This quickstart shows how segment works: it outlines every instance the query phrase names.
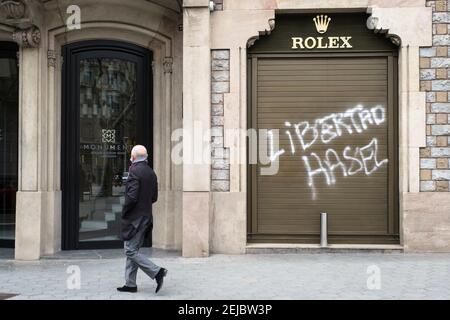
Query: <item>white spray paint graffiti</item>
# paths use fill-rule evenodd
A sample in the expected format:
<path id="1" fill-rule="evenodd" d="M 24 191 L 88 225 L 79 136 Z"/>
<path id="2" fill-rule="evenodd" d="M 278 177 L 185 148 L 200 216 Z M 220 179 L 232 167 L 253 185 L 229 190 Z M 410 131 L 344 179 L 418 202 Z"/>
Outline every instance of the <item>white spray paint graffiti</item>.
<path id="1" fill-rule="evenodd" d="M 312 127 L 308 121 L 304 121 L 294 125 L 296 135 L 303 150 L 306 150 L 315 144 L 320 137 L 322 143 L 327 144 L 337 138 L 342 136 L 346 131 L 348 134 L 361 133 L 369 128 L 368 124 L 378 126 L 386 121 L 385 110 L 382 106 L 376 106 L 370 109 L 367 109 L 360 105 L 356 106 L 356 107 L 349 109 L 342 113 L 334 113 L 315 120 Z M 289 128 L 287 131 L 290 138 L 291 153 L 295 154 L 295 146 Z M 285 123 L 285 127 L 290 128 L 292 127 L 291 123 L 287 121 Z M 306 137 L 311 134 L 310 140 Z"/>
<path id="2" fill-rule="evenodd" d="M 305 151 L 311 147 L 319 141 L 326 145 L 345 134 L 362 133 L 370 128 L 370 126 L 378 126 L 382 124 L 386 121 L 386 115 L 385 108 L 379 105 L 369 109 L 360 105 L 340 113 L 334 113 L 315 120 L 313 126 L 307 121 L 300 122 L 292 125 L 288 120 L 284 124 L 287 129 L 285 132 L 289 139 L 290 151 L 293 156 L 296 152 L 296 147 L 291 130 L 294 127 L 295 135 L 302 150 Z M 336 182 L 336 174 L 340 172 L 343 177 L 352 176 L 360 172 L 368 176 L 377 170 L 382 166 L 388 163 L 388 159 L 379 160 L 378 149 L 378 139 L 374 137 L 367 145 L 360 147 L 345 146 L 342 152 L 338 153 L 334 148 L 327 148 L 323 161 L 314 151 L 307 155 L 302 155 L 302 159 L 308 174 L 308 184 L 312 192 L 313 200 L 316 196 L 315 186 L 314 181 L 315 177 L 323 176 L 327 185 L 334 185 Z M 274 161 L 280 156 L 286 152 L 283 148 L 275 152 L 273 148 L 273 137 L 269 130 L 269 148 L 271 156 L 271 160 Z"/>
<path id="3" fill-rule="evenodd" d="M 325 151 L 325 159 L 322 161 L 320 157 L 315 153 L 313 152 L 308 156 L 302 156 L 303 161 L 307 170 L 308 176 L 308 184 L 312 191 L 313 200 L 316 196 L 314 178 L 322 174 L 328 186 L 332 185 L 336 183 L 336 177 L 335 170 L 338 169 L 341 171 L 343 177 L 351 176 L 361 172 L 368 176 L 380 168 L 382 165 L 387 164 L 388 159 L 378 160 L 378 140 L 374 138 L 365 146 L 360 148 L 356 146 L 354 154 L 352 155 L 347 154 L 353 149 L 349 146 L 345 147 L 342 153 L 343 158 L 350 161 L 350 166 L 341 160 L 341 158 L 335 149 L 330 148 Z M 313 167 L 310 160 L 311 158 L 315 160 L 317 167 Z M 357 169 L 354 168 L 355 164 L 359 165 Z"/>
<path id="4" fill-rule="evenodd" d="M 291 149 L 291 153 L 294 154 L 295 154 L 295 148 L 293 142 L 292 136 L 289 130 L 286 130 L 286 134 L 288 135 L 290 143 Z M 291 127 L 291 123 L 286 121 L 285 124 L 286 127 Z"/>
<path id="5" fill-rule="evenodd" d="M 269 148 L 270 161 L 273 162 L 280 156 L 283 154 L 284 154 L 285 150 L 282 149 L 277 151 L 277 152 L 274 151 L 275 147 L 274 146 L 274 134 L 272 130 L 269 130 L 267 133 L 268 136 Z"/>

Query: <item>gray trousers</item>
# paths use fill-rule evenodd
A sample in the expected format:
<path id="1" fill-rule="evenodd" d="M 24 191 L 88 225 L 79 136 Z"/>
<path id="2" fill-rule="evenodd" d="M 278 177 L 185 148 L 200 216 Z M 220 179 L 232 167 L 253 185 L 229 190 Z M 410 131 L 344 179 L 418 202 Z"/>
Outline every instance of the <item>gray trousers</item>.
<path id="1" fill-rule="evenodd" d="M 138 231 L 134 237 L 129 240 L 124 242 L 124 248 L 126 256 L 125 279 L 126 283 L 125 285 L 129 287 L 137 287 L 136 280 L 137 272 L 139 268 L 145 273 L 153 280 L 161 268 L 155 264 L 142 254 L 139 253 L 139 250 L 143 244 L 145 237 L 145 233 L 147 228 L 145 224 L 141 224 Z"/>

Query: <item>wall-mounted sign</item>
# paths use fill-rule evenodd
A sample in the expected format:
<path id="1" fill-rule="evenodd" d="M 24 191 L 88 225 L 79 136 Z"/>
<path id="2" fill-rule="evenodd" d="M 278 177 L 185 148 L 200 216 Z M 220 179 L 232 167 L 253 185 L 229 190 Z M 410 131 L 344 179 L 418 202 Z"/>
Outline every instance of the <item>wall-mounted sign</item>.
<path id="1" fill-rule="evenodd" d="M 102 129 L 102 143 L 115 143 L 116 141 L 116 130 L 112 129 Z"/>
<path id="2" fill-rule="evenodd" d="M 276 14 L 274 30 L 268 35 L 262 36 L 251 45 L 249 49 L 249 53 L 287 53 L 291 54 L 308 53 L 380 51 L 398 51 L 398 47 L 393 44 L 386 38 L 385 34 L 379 33 L 377 34 L 367 28 L 367 20 L 369 15 L 363 12 L 351 13 L 329 13 L 318 12 L 314 13 L 290 13 Z"/>
<path id="3" fill-rule="evenodd" d="M 352 36 L 331 36 L 327 37 L 311 36 L 306 37 L 292 37 L 292 49 L 332 49 L 349 48 L 353 48 L 351 42 Z M 326 33 L 331 20 L 333 20 L 329 16 L 321 14 L 322 15 L 318 15 L 312 19 L 314 23 L 317 33 L 322 34 Z"/>

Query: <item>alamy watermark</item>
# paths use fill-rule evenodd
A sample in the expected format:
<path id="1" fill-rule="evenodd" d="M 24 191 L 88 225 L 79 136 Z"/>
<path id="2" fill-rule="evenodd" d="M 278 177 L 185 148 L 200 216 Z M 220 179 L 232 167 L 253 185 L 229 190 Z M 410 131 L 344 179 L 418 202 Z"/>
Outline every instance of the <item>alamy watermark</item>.
<path id="1" fill-rule="evenodd" d="M 174 164 L 179 165 L 185 164 L 189 165 L 212 164 L 213 159 L 225 159 L 229 164 L 234 165 L 259 164 L 261 167 L 261 175 L 273 175 L 277 173 L 279 169 L 279 157 L 280 153 L 279 144 L 279 129 L 223 129 L 223 137 L 227 144 L 235 145 L 239 145 L 239 141 L 244 141 L 240 148 L 214 148 L 211 143 L 211 138 L 215 129 L 211 128 L 203 129 L 202 122 L 195 122 L 192 130 L 180 128 L 173 131 L 171 137 L 173 145 L 171 153 L 171 159 Z"/>
<path id="2" fill-rule="evenodd" d="M 67 267 L 66 272 L 66 273 L 70 275 L 67 277 L 66 282 L 67 289 L 72 290 L 80 290 L 81 288 L 81 270 L 79 266 L 77 265 L 71 265 Z"/>
<path id="3" fill-rule="evenodd" d="M 367 289 L 372 290 L 380 290 L 381 288 L 381 269 L 376 265 L 370 265 L 369 267 L 368 265 L 366 272 L 368 276 L 366 284 L 367 285 Z"/>
<path id="4" fill-rule="evenodd" d="M 81 28 L 81 10 L 79 6 L 77 5 L 69 5 L 67 8 L 66 13 L 69 15 L 66 20 L 66 28 L 69 30 L 80 30 Z"/>

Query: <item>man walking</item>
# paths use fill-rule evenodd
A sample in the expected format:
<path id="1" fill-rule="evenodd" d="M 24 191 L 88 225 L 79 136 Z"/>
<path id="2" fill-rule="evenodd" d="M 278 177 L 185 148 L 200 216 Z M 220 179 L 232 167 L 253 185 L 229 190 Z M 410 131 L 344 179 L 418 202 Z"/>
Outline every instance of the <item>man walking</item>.
<path id="1" fill-rule="evenodd" d="M 148 156 L 146 148 L 140 145 L 136 145 L 132 150 L 131 155 L 131 164 L 128 177 L 126 184 L 125 201 L 122 213 L 122 237 L 124 241 L 124 248 L 126 256 L 125 278 L 126 284 L 122 287 L 116 289 L 121 292 L 137 292 L 137 288 L 136 279 L 138 268 L 145 272 L 151 279 L 155 279 L 157 283 L 156 293 L 160 290 L 163 284 L 163 279 L 167 274 L 167 270 L 158 266 L 152 262 L 145 256 L 139 253 L 140 246 L 142 246 L 147 234 L 151 231 L 153 226 L 152 209 L 152 203 L 157 202 L 158 190 L 157 176 L 149 165 L 147 160 Z"/>

